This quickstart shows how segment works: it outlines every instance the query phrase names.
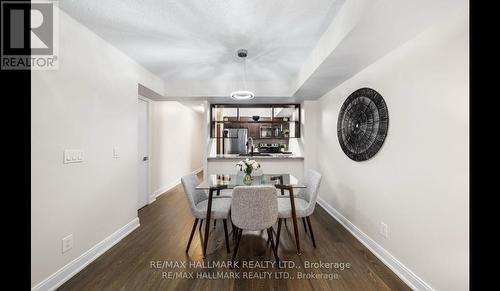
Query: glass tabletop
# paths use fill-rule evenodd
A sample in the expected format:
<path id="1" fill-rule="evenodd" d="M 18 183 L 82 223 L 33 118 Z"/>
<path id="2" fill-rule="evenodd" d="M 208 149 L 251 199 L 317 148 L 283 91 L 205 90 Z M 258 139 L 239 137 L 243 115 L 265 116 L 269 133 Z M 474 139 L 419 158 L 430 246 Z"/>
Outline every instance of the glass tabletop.
<path id="1" fill-rule="evenodd" d="M 221 188 L 232 189 L 237 186 L 248 186 L 271 185 L 276 185 L 280 184 L 294 188 L 306 188 L 306 186 L 299 182 L 297 178 L 290 174 L 265 174 L 258 176 L 254 176 L 251 184 L 245 184 L 243 180 L 244 175 L 230 174 L 212 174 L 207 177 L 207 179 L 197 186 L 196 189 L 201 189 L 208 190 L 211 188 Z"/>

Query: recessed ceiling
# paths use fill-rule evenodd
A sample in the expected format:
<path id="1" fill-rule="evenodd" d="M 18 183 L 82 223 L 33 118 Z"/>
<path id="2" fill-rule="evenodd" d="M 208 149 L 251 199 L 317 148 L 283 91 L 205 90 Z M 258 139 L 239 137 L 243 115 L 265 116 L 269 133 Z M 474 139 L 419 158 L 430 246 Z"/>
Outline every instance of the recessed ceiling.
<path id="1" fill-rule="evenodd" d="M 298 102 L 309 99 L 316 99 L 401 45 L 447 14 L 454 13 L 456 7 L 468 2 L 464 0 L 426 0 L 412 1 L 390 0 L 281 0 L 277 1 L 267 0 L 104 0 L 66 0 L 59 3 L 60 8 L 164 80 L 164 91 L 151 94 L 155 100 L 208 100 L 212 102 L 236 102 L 228 97 L 231 92 L 237 90 L 249 90 L 255 93 L 255 98 L 250 101 L 236 101 L 240 103 Z M 243 86 L 243 65 L 236 53 L 241 47 L 249 51 L 246 59 L 247 77 L 247 86 Z M 153 93 L 143 88 L 146 93 Z"/>
<path id="2" fill-rule="evenodd" d="M 164 0 L 85 0 L 60 1 L 60 8 L 130 56 L 152 72 L 166 81 L 238 81 L 242 79 L 243 73 L 242 63 L 237 58 L 236 51 L 241 48 L 246 48 L 249 52 L 247 60 L 247 81 L 266 81 L 287 80 L 294 77 L 316 43 L 330 23 L 345 0 L 310 0 L 306 1 L 286 0 L 275 1 L 265 0 L 207 0 L 203 1 L 189 0 L 168 1 Z"/>

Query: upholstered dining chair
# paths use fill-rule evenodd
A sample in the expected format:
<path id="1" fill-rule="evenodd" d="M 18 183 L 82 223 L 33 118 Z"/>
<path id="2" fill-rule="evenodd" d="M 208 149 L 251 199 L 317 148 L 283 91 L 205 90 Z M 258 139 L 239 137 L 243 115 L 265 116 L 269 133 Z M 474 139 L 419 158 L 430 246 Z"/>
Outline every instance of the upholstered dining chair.
<path id="1" fill-rule="evenodd" d="M 188 202 L 192 214 L 195 219 L 192 228 L 186 249 L 186 254 L 189 250 L 198 221 L 206 218 L 208 205 L 208 193 L 203 190 L 197 190 L 196 186 L 200 183 L 198 178 L 194 173 L 181 177 L 181 180 Z M 211 213 L 211 218 L 215 220 L 220 219 L 223 221 L 225 236 L 226 249 L 229 254 L 230 251 L 229 246 L 227 224 L 227 219 L 229 216 L 231 204 L 231 199 L 214 196 L 212 200 Z M 201 229 L 201 222 L 200 227 Z"/>
<path id="2" fill-rule="evenodd" d="M 314 248 L 316 248 L 315 240 L 309 217 L 313 214 L 317 199 L 318 192 L 322 177 L 322 175 L 316 171 L 312 170 L 308 170 L 305 172 L 303 184 L 307 187 L 305 189 L 301 189 L 294 197 L 294 201 L 297 218 L 302 218 L 305 231 L 307 234 L 307 228 L 309 228 L 309 232 Z M 278 248 L 282 221 L 288 218 L 292 218 L 291 203 L 289 194 L 284 196 L 278 195 L 278 227 L 276 237 L 276 250 Z M 308 226 L 306 228 L 306 221 Z"/>
<path id="3" fill-rule="evenodd" d="M 231 218 L 233 223 L 237 228 L 237 240 L 232 259 L 234 263 L 242 236 L 244 230 L 260 230 L 267 229 L 268 237 L 271 243 L 271 247 L 276 261 L 279 266 L 279 259 L 274 245 L 273 232 L 272 226 L 276 223 L 278 216 L 278 202 L 274 186 L 268 185 L 263 186 L 238 186 L 233 189 L 233 195 L 231 205 Z"/>

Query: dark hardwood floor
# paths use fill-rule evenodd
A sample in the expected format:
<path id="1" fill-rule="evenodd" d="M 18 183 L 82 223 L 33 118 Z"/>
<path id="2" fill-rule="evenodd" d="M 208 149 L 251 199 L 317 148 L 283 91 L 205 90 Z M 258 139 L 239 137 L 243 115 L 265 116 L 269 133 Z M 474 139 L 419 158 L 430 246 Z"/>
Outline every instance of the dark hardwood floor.
<path id="1" fill-rule="evenodd" d="M 232 253 L 228 254 L 225 247 L 222 221 L 218 221 L 215 229 L 211 228 L 206 260 L 202 260 L 201 231 L 197 228 L 188 256 L 185 251 L 193 221 L 182 187 L 180 185 L 158 198 L 155 202 L 139 210 L 139 217 L 141 226 L 109 250 L 64 284 L 57 290 L 411 290 L 408 286 L 336 221 L 332 218 L 318 205 L 311 218 L 311 222 L 318 248 L 313 248 L 309 234 L 304 232 L 303 224 L 299 221 L 302 252 L 300 256 L 296 254 L 291 221 L 282 226 L 278 255 L 282 261 L 292 261 L 295 268 L 266 268 L 262 266 L 256 269 L 242 268 L 241 261 L 263 262 L 267 261 L 274 262 L 266 232 L 244 232 L 237 258 L 240 263 L 239 268 L 215 268 L 211 266 L 195 267 L 188 265 L 192 262 L 230 261 Z M 154 261 L 186 263 L 186 267 L 174 266 L 163 268 L 151 267 Z M 196 278 L 197 275 L 214 275 L 218 274 L 222 276 L 239 275 L 241 278 L 223 279 Z M 339 263 L 335 266 L 305 269 L 307 262 L 316 263 Z M 175 274 L 187 276 L 191 274 L 194 278 L 169 279 L 164 276 L 175 276 Z M 313 274 L 318 278 L 298 279 L 299 274 Z M 234 249 L 235 243 L 230 234 L 231 253 Z M 261 278 L 248 278 L 252 275 Z M 229 223 L 229 232 L 233 231 Z"/>

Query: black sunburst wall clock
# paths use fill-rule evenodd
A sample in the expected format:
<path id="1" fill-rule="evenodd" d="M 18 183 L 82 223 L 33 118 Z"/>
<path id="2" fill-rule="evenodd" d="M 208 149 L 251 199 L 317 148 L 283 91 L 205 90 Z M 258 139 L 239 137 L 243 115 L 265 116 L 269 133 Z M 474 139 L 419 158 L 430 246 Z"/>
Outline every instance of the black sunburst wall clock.
<path id="1" fill-rule="evenodd" d="M 361 88 L 352 93 L 345 101 L 342 106 L 338 117 L 337 128 L 337 133 L 340 145 L 345 154 L 351 159 L 355 161 L 364 161 L 369 159 L 377 153 L 383 144 L 387 135 L 389 120 L 388 110 L 385 102 L 382 96 L 377 92 L 370 88 Z"/>

